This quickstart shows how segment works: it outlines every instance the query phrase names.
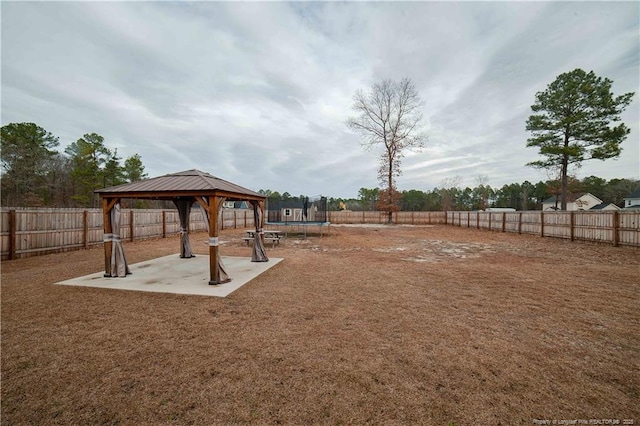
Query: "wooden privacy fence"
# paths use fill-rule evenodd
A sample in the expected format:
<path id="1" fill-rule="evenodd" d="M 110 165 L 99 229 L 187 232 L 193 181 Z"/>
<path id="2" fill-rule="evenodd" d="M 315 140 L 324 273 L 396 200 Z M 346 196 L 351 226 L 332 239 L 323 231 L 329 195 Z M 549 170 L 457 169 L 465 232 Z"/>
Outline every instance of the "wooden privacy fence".
<path id="1" fill-rule="evenodd" d="M 542 237 L 562 238 L 574 241 L 586 241 L 610 243 L 615 246 L 622 245 L 640 247 L 640 211 L 550 211 L 488 212 L 447 212 L 447 223 L 456 226 L 491 230 L 496 231 L 538 235 Z"/>
<path id="2" fill-rule="evenodd" d="M 427 225 L 441 224 L 504 232 L 538 235 L 542 237 L 564 238 L 573 241 L 589 241 L 640 247 L 640 211 L 544 211 L 492 212 L 393 212 L 392 223 L 399 224 Z M 328 212 L 331 224 L 382 224 L 387 223 L 388 216 L 386 212 L 368 211 Z"/>
<path id="3" fill-rule="evenodd" d="M 103 209 L 1 209 L 0 217 L 1 259 L 6 260 L 84 248 L 103 243 Z M 120 238 L 125 241 L 167 236 L 178 234 L 180 229 L 178 210 L 140 209 L 122 209 Z M 222 229 L 254 227 L 253 211 L 245 209 L 223 209 Z M 198 207 L 191 210 L 189 231 L 201 231 L 207 228 Z"/>
<path id="4" fill-rule="evenodd" d="M 611 211 L 603 212 L 581 211 L 566 212 L 548 211 L 496 212 L 417 212 L 395 212 L 392 217 L 394 224 L 423 225 L 448 225 L 504 232 L 538 235 L 544 237 L 562 238 L 574 241 L 589 241 L 640 247 L 640 211 Z M 13 259 L 55 252 L 85 248 L 103 243 L 102 209 L 0 209 L 1 260 Z M 174 235 L 180 231 L 178 210 L 152 210 L 122 209 L 121 238 L 126 241 Z M 376 211 L 330 211 L 328 220 L 333 224 L 386 224 L 388 213 Z M 253 211 L 245 209 L 223 209 L 222 229 L 254 227 Z M 193 208 L 190 219 L 190 231 L 201 231 L 206 229 L 200 210 Z"/>
<path id="5" fill-rule="evenodd" d="M 383 224 L 387 223 L 388 217 L 388 213 L 379 211 L 329 211 L 329 222 L 337 224 Z M 402 211 L 393 213 L 393 223 L 400 224 L 428 225 L 431 224 L 446 224 L 446 213 L 438 211 Z"/>

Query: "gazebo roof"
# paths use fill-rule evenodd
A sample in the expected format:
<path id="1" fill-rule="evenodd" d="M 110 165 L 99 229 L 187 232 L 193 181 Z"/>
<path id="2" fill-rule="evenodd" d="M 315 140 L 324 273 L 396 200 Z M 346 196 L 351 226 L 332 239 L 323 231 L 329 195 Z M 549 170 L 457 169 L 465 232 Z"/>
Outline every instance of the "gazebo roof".
<path id="1" fill-rule="evenodd" d="M 96 190 L 95 192 L 106 198 L 152 198 L 163 199 L 190 196 L 220 195 L 229 199 L 246 200 L 263 200 L 267 197 L 256 192 L 198 170 L 193 169 L 180 172 L 143 180 Z"/>

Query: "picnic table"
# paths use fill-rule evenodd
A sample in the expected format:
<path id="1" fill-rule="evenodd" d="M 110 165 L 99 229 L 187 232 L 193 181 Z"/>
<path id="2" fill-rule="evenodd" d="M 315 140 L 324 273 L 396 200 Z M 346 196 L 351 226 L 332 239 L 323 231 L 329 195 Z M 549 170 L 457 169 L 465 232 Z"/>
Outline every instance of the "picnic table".
<path id="1" fill-rule="evenodd" d="M 275 244 L 279 244 L 279 242 L 282 236 L 281 231 L 273 230 L 263 230 L 264 238 L 265 242 L 266 241 L 272 242 L 272 247 L 275 247 Z M 254 241 L 256 230 L 247 230 L 247 237 L 243 237 L 243 241 L 244 240 L 248 246 L 250 242 Z"/>

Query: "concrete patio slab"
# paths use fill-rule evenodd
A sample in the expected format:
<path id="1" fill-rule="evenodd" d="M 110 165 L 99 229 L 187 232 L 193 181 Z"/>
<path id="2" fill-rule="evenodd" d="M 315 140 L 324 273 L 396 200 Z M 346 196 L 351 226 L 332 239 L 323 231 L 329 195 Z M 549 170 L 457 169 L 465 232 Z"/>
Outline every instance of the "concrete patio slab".
<path id="1" fill-rule="evenodd" d="M 126 290 L 182 294 L 225 297 L 251 280 L 280 262 L 283 258 L 270 258 L 268 262 L 251 262 L 251 258 L 243 257 L 228 257 L 222 256 L 222 260 L 228 274 L 232 279 L 229 283 L 217 285 L 209 285 L 209 255 L 201 255 L 188 259 L 182 259 L 176 254 L 130 265 L 131 274 L 123 278 L 105 278 L 101 272 L 56 283 L 62 285 L 83 286 Z"/>

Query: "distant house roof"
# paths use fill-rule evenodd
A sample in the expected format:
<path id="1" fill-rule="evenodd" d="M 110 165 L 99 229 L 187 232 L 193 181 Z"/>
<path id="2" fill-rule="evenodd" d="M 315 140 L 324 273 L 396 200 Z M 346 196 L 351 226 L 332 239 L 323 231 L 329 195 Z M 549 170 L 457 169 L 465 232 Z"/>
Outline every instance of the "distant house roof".
<path id="1" fill-rule="evenodd" d="M 180 172 L 134 182 L 96 190 L 95 192 L 105 197 L 138 198 L 152 198 L 165 199 L 185 196 L 204 195 L 211 195 L 215 194 L 224 196 L 230 199 L 251 200 L 264 200 L 266 197 L 256 192 L 198 170 L 193 169 Z"/>
<path id="2" fill-rule="evenodd" d="M 283 208 L 303 208 L 304 204 L 304 201 L 298 200 L 280 200 L 276 201 L 270 202 L 268 204 L 269 210 L 279 210 Z"/>
<path id="3" fill-rule="evenodd" d="M 557 201 L 559 203 L 561 202 L 561 198 L 560 196 L 556 196 L 554 195 L 543 201 L 543 204 L 553 204 Z M 568 195 L 567 193 L 567 202 L 573 202 L 583 194 L 579 195 L 569 193 Z"/>
<path id="4" fill-rule="evenodd" d="M 571 193 L 567 194 L 567 202 L 574 202 L 580 198 L 581 198 L 588 195 L 599 201 L 603 201 L 597 197 L 592 194 L 587 192 L 588 193 L 573 194 Z M 560 195 L 559 197 L 554 195 L 543 201 L 543 204 L 551 204 L 551 203 L 555 204 L 557 198 L 558 203 L 560 203 L 561 199 Z"/>
<path id="5" fill-rule="evenodd" d="M 552 204 L 556 202 L 556 198 L 559 204 L 560 201 L 560 197 L 556 196 L 551 196 L 543 201 L 543 204 Z"/>
<path id="6" fill-rule="evenodd" d="M 628 206 L 624 208 L 625 210 L 629 209 L 630 210 L 640 210 L 640 204 L 633 204 L 635 205 Z"/>
<path id="7" fill-rule="evenodd" d="M 617 210 L 619 210 L 619 207 L 616 205 L 612 203 L 608 203 L 604 202 L 599 204 L 598 204 L 590 208 L 589 210 L 602 210 L 608 207 L 609 206 L 613 206 L 612 209 Z"/>

